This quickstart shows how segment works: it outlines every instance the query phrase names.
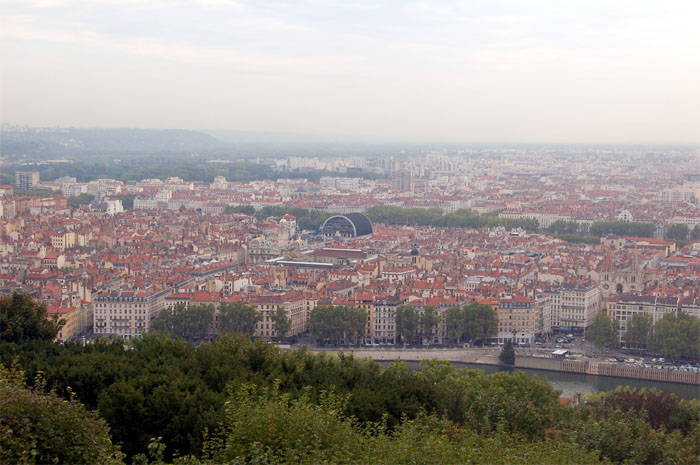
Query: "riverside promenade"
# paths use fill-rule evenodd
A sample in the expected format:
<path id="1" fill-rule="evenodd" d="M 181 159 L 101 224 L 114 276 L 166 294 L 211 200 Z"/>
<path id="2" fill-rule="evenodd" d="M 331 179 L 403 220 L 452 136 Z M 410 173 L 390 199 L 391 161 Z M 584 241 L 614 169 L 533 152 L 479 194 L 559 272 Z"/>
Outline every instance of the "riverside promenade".
<path id="1" fill-rule="evenodd" d="M 532 355 L 516 350 L 516 368 L 525 368 L 600 376 L 605 376 L 696 385 L 700 385 L 700 373 L 668 370 L 616 364 L 600 361 L 591 361 L 576 357 L 564 359 L 551 358 L 545 355 Z M 491 365 L 500 365 L 498 359 L 501 349 L 489 347 L 483 348 L 467 348 L 411 349 L 393 348 L 389 349 L 361 348 L 308 348 L 309 353 L 347 354 L 359 358 L 370 358 L 377 361 L 416 361 L 436 359 L 452 362 Z"/>

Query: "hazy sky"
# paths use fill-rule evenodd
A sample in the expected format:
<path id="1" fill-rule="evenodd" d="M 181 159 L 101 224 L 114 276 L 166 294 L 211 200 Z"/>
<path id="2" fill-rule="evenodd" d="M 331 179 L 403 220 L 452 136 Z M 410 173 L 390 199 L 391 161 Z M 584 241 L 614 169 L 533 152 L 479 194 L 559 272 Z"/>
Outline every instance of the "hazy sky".
<path id="1" fill-rule="evenodd" d="M 128 0 L 0 0 L 0 121 L 4 123 L 52 126 L 175 128 L 287 132 L 414 140 L 496 142 L 700 142 L 700 1 L 567 1 L 350 1 Z"/>

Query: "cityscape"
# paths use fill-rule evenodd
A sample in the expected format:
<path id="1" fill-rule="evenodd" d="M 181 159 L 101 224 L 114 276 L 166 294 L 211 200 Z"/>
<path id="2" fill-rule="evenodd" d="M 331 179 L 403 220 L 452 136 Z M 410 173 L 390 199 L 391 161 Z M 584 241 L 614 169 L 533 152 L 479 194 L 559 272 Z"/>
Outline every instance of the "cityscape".
<path id="1" fill-rule="evenodd" d="M 618 2 L 488 1 L 183 0 L 176 2 L 132 0 L 11 0 L 0 4 L 0 383 L 0 464 L 59 464 L 164 465 L 666 464 L 697 465 L 700 459 L 700 130 L 699 3 L 687 0 Z"/>

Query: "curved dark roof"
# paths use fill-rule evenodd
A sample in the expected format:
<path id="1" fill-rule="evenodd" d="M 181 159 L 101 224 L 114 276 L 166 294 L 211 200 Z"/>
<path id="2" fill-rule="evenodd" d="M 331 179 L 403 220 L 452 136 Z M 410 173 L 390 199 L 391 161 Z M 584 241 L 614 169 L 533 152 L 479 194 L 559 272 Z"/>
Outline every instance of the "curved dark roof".
<path id="1" fill-rule="evenodd" d="M 325 232 L 327 223 L 333 224 L 334 220 L 341 219 L 349 222 L 354 230 L 355 234 L 355 237 L 360 236 L 368 235 L 373 233 L 373 226 L 368 217 L 360 213 L 349 213 L 345 215 L 335 215 L 327 219 L 322 225 L 321 230 Z"/>
<path id="2" fill-rule="evenodd" d="M 357 232 L 357 236 L 367 235 L 373 233 L 373 226 L 371 222 L 368 217 L 361 213 L 349 213 L 343 216 L 345 216 L 352 221 L 355 226 Z"/>

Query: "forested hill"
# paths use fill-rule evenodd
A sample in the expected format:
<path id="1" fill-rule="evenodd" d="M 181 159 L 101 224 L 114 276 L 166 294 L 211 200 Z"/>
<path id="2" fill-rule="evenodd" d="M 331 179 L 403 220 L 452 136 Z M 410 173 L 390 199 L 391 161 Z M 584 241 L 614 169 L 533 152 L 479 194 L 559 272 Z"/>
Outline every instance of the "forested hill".
<path id="1" fill-rule="evenodd" d="M 27 156 L 33 158 L 56 158 L 63 157 L 80 158 L 84 156 L 92 157 L 101 155 L 118 156 L 127 156 L 131 154 L 157 153 L 170 154 L 189 154 L 195 152 L 215 152 L 225 150 L 227 145 L 211 135 L 198 131 L 174 129 L 162 130 L 148 129 L 110 128 L 31 128 L 29 129 L 3 129 L 0 133 L 0 154 L 7 156 Z"/>

